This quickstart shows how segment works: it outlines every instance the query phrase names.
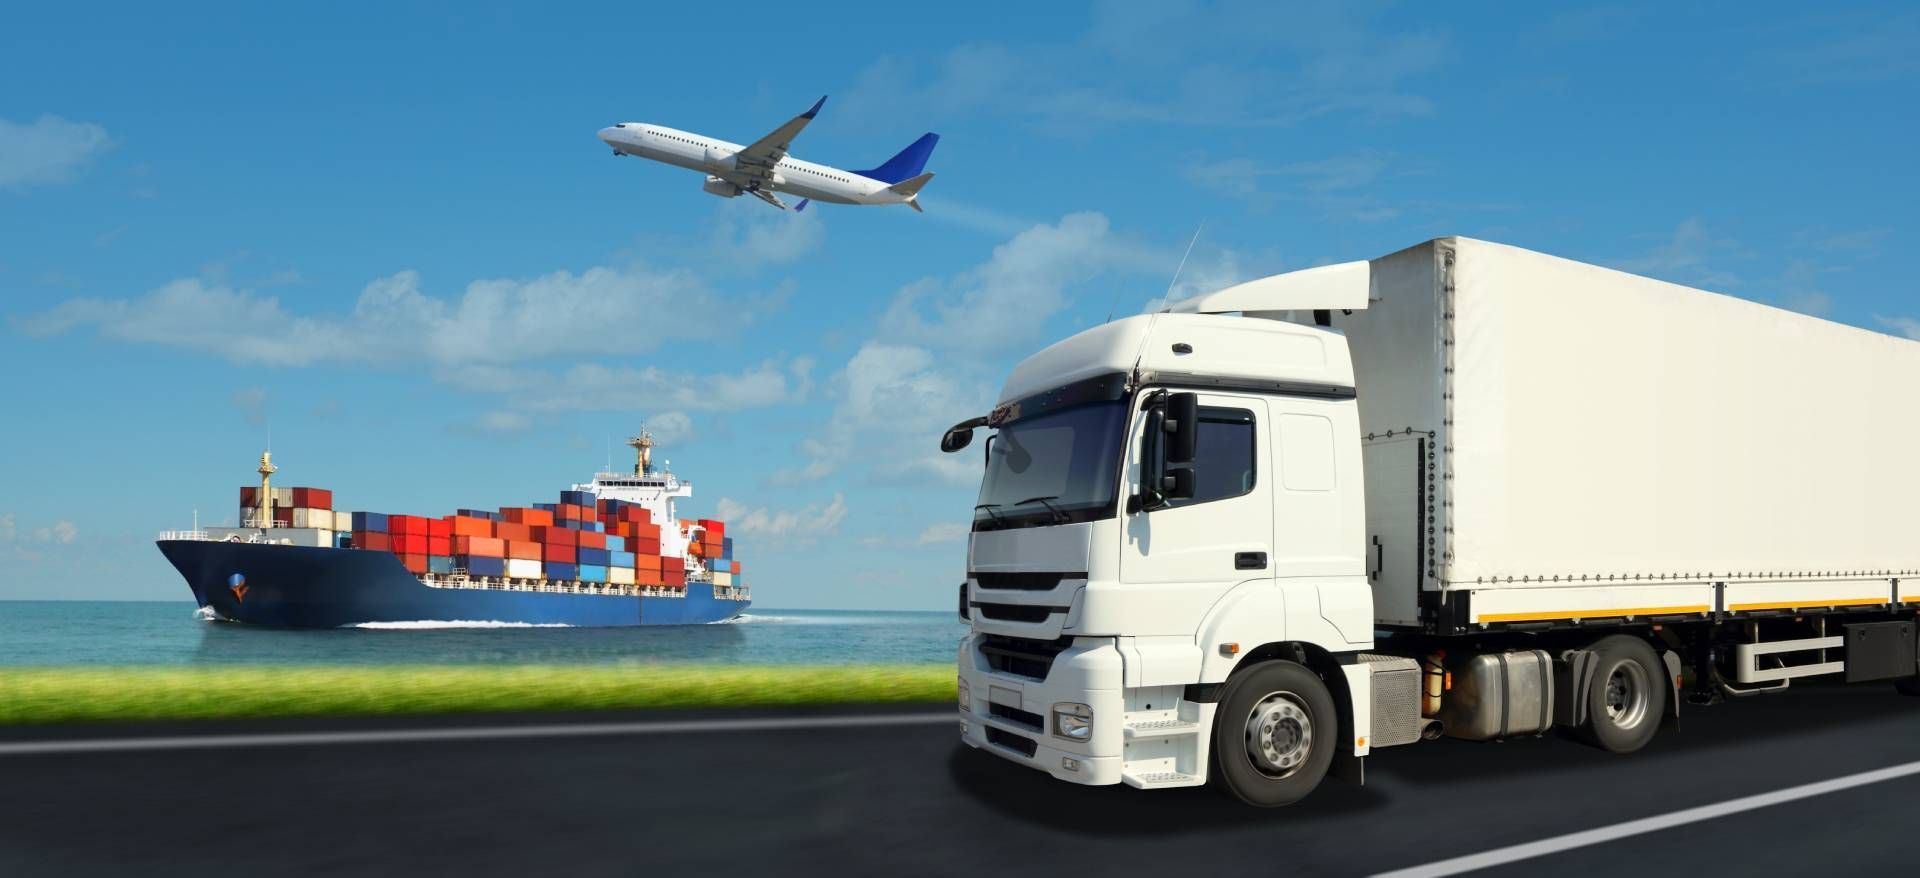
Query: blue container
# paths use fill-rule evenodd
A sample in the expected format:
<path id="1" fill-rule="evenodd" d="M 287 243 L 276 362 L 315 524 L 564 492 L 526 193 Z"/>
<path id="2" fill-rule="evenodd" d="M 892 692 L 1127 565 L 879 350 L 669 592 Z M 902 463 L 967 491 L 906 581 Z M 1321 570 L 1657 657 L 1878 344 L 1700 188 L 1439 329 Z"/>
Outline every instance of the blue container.
<path id="1" fill-rule="evenodd" d="M 569 581 L 578 579 L 579 570 L 577 564 L 557 562 L 547 562 L 543 565 L 544 577 L 549 580 L 556 580 Z"/>
<path id="2" fill-rule="evenodd" d="M 630 568 L 635 567 L 636 557 L 635 553 L 615 550 L 609 550 L 608 566 Z"/>
<path id="3" fill-rule="evenodd" d="M 428 572 L 444 574 L 451 573 L 453 568 L 453 559 L 449 556 L 430 556 L 428 560 Z"/>
<path id="4" fill-rule="evenodd" d="M 583 547 L 577 550 L 577 562 L 581 565 L 592 565 L 604 567 L 610 563 L 608 550 Z"/>
<path id="5" fill-rule="evenodd" d="M 579 565 L 579 580 L 587 582 L 607 582 L 607 568 L 603 565 L 584 565 Z"/>
<path id="6" fill-rule="evenodd" d="M 334 546 L 337 548 L 352 548 L 351 532 L 337 532 L 334 538 Z"/>
<path id="7" fill-rule="evenodd" d="M 379 532 L 384 533 L 388 531 L 388 518 L 386 514 L 367 512 L 353 512 L 352 517 L 352 527 L 354 531 L 367 532 Z"/>
<path id="8" fill-rule="evenodd" d="M 734 547 L 733 538 L 727 537 L 723 539 L 723 549 L 721 557 L 730 561 L 733 557 L 733 549 Z"/>
<path id="9" fill-rule="evenodd" d="M 592 531 L 599 533 L 605 533 L 605 527 L 604 523 L 597 521 L 586 523 Z"/>
<path id="10" fill-rule="evenodd" d="M 471 576 L 505 577 L 505 559 L 482 556 L 454 556 L 453 566 L 467 570 Z"/>
<path id="11" fill-rule="evenodd" d="M 551 503 L 533 503 L 533 508 L 550 512 L 557 511 L 557 504 Z"/>
<path id="12" fill-rule="evenodd" d="M 606 547 L 611 552 L 619 552 L 625 549 L 624 538 L 619 536 L 608 536 L 606 539 Z"/>

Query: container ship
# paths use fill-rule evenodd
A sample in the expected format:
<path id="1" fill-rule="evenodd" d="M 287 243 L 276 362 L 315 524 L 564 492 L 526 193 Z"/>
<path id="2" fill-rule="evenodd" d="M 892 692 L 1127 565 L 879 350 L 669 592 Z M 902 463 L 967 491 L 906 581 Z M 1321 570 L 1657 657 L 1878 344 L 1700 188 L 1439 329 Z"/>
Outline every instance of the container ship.
<path id="1" fill-rule="evenodd" d="M 274 488 L 271 452 L 261 456 L 258 485 L 241 488 L 239 526 L 161 533 L 157 546 L 186 580 L 206 618 L 285 628 L 325 628 L 391 622 L 474 622 L 539 625 L 618 626 L 713 623 L 737 617 L 752 600 L 723 521 L 677 519 L 675 501 L 692 496 L 692 484 L 652 466 L 653 438 L 644 431 L 628 441 L 638 456 L 632 473 L 604 472 L 559 494 L 558 502 L 485 510 L 465 509 L 440 517 L 335 510 L 332 492 L 317 487 Z"/>

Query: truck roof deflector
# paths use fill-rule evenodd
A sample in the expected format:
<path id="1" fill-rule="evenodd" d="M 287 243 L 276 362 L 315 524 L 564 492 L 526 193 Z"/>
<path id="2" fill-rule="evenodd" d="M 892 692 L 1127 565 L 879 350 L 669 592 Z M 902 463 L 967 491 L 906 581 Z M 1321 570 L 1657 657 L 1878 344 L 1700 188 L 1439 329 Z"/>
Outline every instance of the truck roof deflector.
<path id="1" fill-rule="evenodd" d="M 1368 305 L 1370 289 L 1370 267 L 1368 261 L 1356 261 L 1316 267 L 1261 278 L 1171 304 L 1166 310 L 1173 313 L 1208 313 L 1327 310 L 1364 310 Z"/>

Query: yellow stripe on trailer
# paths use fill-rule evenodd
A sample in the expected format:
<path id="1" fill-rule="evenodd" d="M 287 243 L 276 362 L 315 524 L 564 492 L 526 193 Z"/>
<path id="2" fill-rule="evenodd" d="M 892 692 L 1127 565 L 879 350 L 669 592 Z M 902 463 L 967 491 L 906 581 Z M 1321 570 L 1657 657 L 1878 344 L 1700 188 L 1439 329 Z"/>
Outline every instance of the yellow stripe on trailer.
<path id="1" fill-rule="evenodd" d="M 1476 619 L 1480 623 L 1541 621 L 1664 615 L 1705 614 L 1712 610 L 1709 605 L 1688 605 L 1686 606 L 1623 608 L 1611 609 L 1543 611 L 1539 612 L 1482 614 Z"/>
<path id="2" fill-rule="evenodd" d="M 1729 610 L 1736 612 L 1746 611 L 1783 609 L 1792 610 L 1811 608 L 1876 605 L 1884 605 L 1891 602 L 1888 596 L 1870 598 L 1812 599 L 1784 602 L 1740 603 L 1729 605 Z"/>

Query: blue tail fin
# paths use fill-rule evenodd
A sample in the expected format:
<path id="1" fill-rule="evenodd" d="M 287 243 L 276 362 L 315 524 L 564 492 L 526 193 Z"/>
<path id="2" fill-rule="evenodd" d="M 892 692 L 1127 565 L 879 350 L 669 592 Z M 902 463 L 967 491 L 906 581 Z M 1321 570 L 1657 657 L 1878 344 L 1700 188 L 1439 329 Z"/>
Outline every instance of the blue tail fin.
<path id="1" fill-rule="evenodd" d="M 921 174 L 939 138 L 937 134 L 928 132 L 880 166 L 867 170 L 858 170 L 853 173 L 890 184 L 896 184 Z"/>

